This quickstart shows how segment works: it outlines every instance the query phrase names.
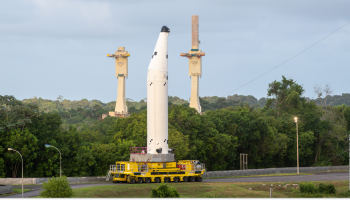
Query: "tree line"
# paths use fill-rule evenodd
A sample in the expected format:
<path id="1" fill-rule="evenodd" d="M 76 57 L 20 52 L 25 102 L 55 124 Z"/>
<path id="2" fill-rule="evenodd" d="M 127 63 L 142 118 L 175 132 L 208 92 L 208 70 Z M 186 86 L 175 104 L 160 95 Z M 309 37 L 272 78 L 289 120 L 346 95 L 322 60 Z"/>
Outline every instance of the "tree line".
<path id="1" fill-rule="evenodd" d="M 175 148 L 176 159 L 190 159 L 199 160 L 206 164 L 207 170 L 228 170 L 239 169 L 239 153 L 248 153 L 248 164 L 250 168 L 291 167 L 296 166 L 296 124 L 293 117 L 298 117 L 299 147 L 300 166 L 339 165 L 347 165 L 349 158 L 347 151 L 349 147 L 348 140 L 350 128 L 350 107 L 344 104 L 335 106 L 320 103 L 303 97 L 304 88 L 293 80 L 282 77 L 282 80 L 273 82 L 268 85 L 268 91 L 264 106 L 258 106 L 240 101 L 226 99 L 226 103 L 219 98 L 215 101 L 219 106 L 205 98 L 201 98 L 202 108 L 206 106 L 206 102 L 210 107 L 201 115 L 184 103 L 179 105 L 169 102 L 169 148 Z M 108 117 L 103 120 L 96 118 L 97 113 L 101 110 L 108 110 L 108 104 L 102 105 L 97 100 L 92 103 L 88 101 L 73 103 L 80 103 L 81 109 L 71 107 L 67 109 L 45 111 L 39 103 L 21 101 L 12 96 L 0 96 L 0 177 L 21 177 L 20 171 L 21 160 L 19 156 L 6 148 L 12 148 L 21 152 L 24 160 L 24 177 L 47 177 L 59 175 L 59 153 L 53 148 L 45 148 L 45 144 L 53 145 L 61 151 L 63 174 L 67 176 L 94 176 L 105 175 L 109 167 L 117 161 L 129 160 L 129 148 L 146 146 L 147 122 L 146 100 L 127 118 L 118 118 Z M 92 120 L 84 126 L 77 127 L 69 124 L 63 128 L 64 120 L 76 117 Z M 64 100 L 58 99 L 56 104 L 69 104 Z M 319 98 L 327 98 L 321 94 Z M 182 100 L 173 97 L 175 101 Z M 90 109 L 92 114 L 85 111 Z"/>

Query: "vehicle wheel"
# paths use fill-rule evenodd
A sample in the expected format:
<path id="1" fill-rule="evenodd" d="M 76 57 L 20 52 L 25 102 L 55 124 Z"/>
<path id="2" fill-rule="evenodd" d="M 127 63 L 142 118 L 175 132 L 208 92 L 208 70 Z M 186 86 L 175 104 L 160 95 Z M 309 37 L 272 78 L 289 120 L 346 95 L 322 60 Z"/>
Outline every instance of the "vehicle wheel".
<path id="1" fill-rule="evenodd" d="M 118 183 L 115 181 L 113 181 L 113 183 Z"/>
<path id="2" fill-rule="evenodd" d="M 155 180 L 156 183 L 160 183 L 161 181 L 159 177 L 156 177 Z"/>
<path id="3" fill-rule="evenodd" d="M 164 183 L 168 183 L 169 182 L 169 178 L 165 177 L 167 178 L 164 178 Z"/>
<path id="4" fill-rule="evenodd" d="M 146 178 L 145 181 L 145 183 L 150 183 L 151 181 L 151 179 L 150 178 Z"/>
<path id="5" fill-rule="evenodd" d="M 189 178 L 189 182 L 195 182 L 195 177 L 194 176 L 190 176 Z"/>
<path id="6" fill-rule="evenodd" d="M 135 179 L 130 179 L 130 183 L 132 184 L 136 183 Z"/>
<path id="7" fill-rule="evenodd" d="M 196 181 L 198 182 L 202 182 L 202 177 L 196 177 Z"/>
<path id="8" fill-rule="evenodd" d="M 188 181 L 188 177 L 183 177 L 183 181 L 186 182 Z"/>
<path id="9" fill-rule="evenodd" d="M 142 178 L 138 178 L 138 183 L 143 183 L 143 179 Z"/>
<path id="10" fill-rule="evenodd" d="M 178 177 L 174 177 L 174 182 L 178 182 L 179 180 L 179 178 Z"/>

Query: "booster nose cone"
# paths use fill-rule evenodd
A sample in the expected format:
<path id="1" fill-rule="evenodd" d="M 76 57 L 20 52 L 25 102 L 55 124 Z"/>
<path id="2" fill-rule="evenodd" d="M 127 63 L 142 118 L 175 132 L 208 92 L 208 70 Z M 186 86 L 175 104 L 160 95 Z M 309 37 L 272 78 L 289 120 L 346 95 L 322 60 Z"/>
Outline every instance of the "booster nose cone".
<path id="1" fill-rule="evenodd" d="M 167 26 L 163 26 L 161 29 L 161 32 L 168 32 L 169 34 L 170 30 Z"/>
<path id="2" fill-rule="evenodd" d="M 154 70 L 166 72 L 168 71 L 168 37 L 170 30 L 167 26 L 163 26 L 159 35 L 152 57 L 150 64 L 148 68 L 150 70 Z"/>

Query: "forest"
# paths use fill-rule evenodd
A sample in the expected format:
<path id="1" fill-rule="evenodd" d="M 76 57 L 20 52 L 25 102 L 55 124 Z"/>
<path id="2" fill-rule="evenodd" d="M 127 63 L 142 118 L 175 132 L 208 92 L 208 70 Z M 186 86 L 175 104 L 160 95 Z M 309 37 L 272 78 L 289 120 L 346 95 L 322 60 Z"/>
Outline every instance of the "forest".
<path id="1" fill-rule="evenodd" d="M 176 159 L 194 159 L 206 164 L 207 170 L 233 170 L 239 169 L 239 153 L 248 153 L 248 167 L 252 169 L 276 167 L 296 167 L 296 124 L 293 117 L 298 117 L 299 147 L 300 166 L 349 165 L 349 154 L 348 156 L 350 125 L 350 94 L 336 95 L 332 96 L 329 88 L 315 87 L 318 98 L 313 100 L 303 96 L 305 89 L 293 80 L 282 77 L 281 81 L 272 81 L 268 86 L 267 98 L 256 99 L 252 96 L 235 95 L 226 97 L 204 97 L 200 99 L 203 112 L 202 116 L 194 109 L 189 107 L 188 101 L 175 97 L 169 96 L 169 147 L 175 148 Z M 115 100 L 106 104 L 96 100 L 69 101 L 60 96 L 54 101 L 35 97 L 30 99 L 18 100 L 14 96 L 0 95 L 0 177 L 21 177 L 21 157 L 15 152 L 6 150 L 10 147 L 21 152 L 24 160 L 24 177 L 49 177 L 59 175 L 59 154 L 55 148 L 46 148 L 44 144 L 50 144 L 58 148 L 62 154 L 62 174 L 69 176 L 96 176 L 105 175 L 109 167 L 117 161 L 129 160 L 129 147 L 141 147 L 146 146 L 147 122 L 147 98 L 137 102 L 127 98 L 127 103 L 131 116 L 127 118 L 118 118 L 108 117 L 102 120 L 101 115 L 110 111 L 114 110 Z"/>

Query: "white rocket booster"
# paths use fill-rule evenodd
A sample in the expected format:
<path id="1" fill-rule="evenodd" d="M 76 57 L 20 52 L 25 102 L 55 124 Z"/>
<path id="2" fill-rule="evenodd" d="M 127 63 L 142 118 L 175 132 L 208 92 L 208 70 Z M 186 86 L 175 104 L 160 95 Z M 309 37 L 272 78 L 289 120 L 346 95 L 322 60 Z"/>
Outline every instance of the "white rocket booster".
<path id="1" fill-rule="evenodd" d="M 159 35 L 157 43 L 154 51 L 148 68 L 147 83 L 147 154 L 168 154 L 168 50 L 168 35 L 170 31 L 169 27 L 163 26 Z"/>

